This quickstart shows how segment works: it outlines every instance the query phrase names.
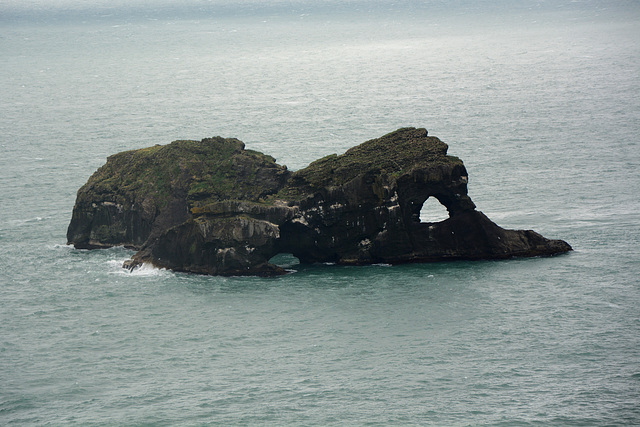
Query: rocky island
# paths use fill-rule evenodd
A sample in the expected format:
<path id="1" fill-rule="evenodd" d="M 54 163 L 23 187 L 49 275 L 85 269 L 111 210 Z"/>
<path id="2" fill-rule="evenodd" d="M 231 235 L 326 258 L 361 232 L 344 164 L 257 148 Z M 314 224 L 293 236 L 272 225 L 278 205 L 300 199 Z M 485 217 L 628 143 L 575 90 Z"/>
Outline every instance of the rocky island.
<path id="1" fill-rule="evenodd" d="M 145 263 L 178 271 L 217 275 L 249 275 L 270 276 L 284 274 L 285 270 L 268 261 L 278 253 L 291 253 L 304 263 L 327 262 L 349 265 L 492 259 L 551 255 L 571 251 L 570 245 L 561 240 L 550 240 L 531 230 L 504 230 L 478 211 L 467 193 L 468 174 L 461 159 L 447 155 L 448 146 L 422 129 L 404 128 L 350 149 L 343 154 L 326 156 L 293 173 L 272 157 L 249 149 L 238 139 L 217 137 L 194 141 L 180 141 L 112 155 L 79 190 L 67 234 L 68 243 L 78 248 L 89 249 L 124 246 L 138 251 L 124 266 L 130 269 Z M 425 201 L 432 196 L 448 209 L 449 219 L 434 223 L 420 222 L 419 213 Z"/>

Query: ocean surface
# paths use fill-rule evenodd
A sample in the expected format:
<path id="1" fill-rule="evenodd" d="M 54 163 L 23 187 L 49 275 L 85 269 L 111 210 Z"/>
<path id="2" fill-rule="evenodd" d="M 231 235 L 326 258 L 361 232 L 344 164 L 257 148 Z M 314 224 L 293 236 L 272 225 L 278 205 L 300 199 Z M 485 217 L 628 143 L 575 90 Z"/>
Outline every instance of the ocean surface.
<path id="1" fill-rule="evenodd" d="M 0 3 L 0 425 L 32 426 L 93 425 L 318 425 L 571 426 L 640 425 L 640 2 L 611 0 L 547 1 L 260 1 L 104 2 L 6 1 Z M 479 209 L 504 228 L 529 229 L 570 242 L 575 251 L 562 256 L 489 262 L 455 262 L 393 266 L 302 265 L 289 254 L 275 260 L 293 272 L 273 279 L 198 276 L 148 268 L 129 273 L 120 266 L 132 253 L 124 248 L 85 252 L 66 245 L 66 233 L 77 191 L 110 154 L 178 140 L 219 136 L 240 138 L 249 148 L 271 154 L 292 170 L 405 126 L 425 127 L 449 145 L 449 153 L 463 159 L 470 175 L 469 194 Z"/>

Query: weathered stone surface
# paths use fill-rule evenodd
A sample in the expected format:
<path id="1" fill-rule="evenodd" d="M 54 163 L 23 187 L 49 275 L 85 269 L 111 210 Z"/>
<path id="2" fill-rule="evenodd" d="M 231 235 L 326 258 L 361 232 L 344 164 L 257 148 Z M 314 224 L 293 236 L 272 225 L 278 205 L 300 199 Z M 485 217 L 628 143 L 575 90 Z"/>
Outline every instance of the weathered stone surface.
<path id="1" fill-rule="evenodd" d="M 200 141 L 177 141 L 167 145 L 122 153 L 109 157 L 106 165 L 99 169 L 79 191 L 67 235 L 69 242 L 80 248 L 97 248 L 122 245 L 139 250 L 126 267 L 132 268 L 144 262 L 179 271 L 221 275 L 283 275 L 284 270 L 268 262 L 277 253 L 291 253 L 304 262 L 334 262 L 342 264 L 401 263 L 461 259 L 497 259 L 558 254 L 572 249 L 565 241 L 547 239 L 532 231 L 502 229 L 477 210 L 467 194 L 467 172 L 461 160 L 446 154 L 448 146 L 437 138 L 428 136 L 426 129 L 404 128 L 354 147 L 342 155 L 327 156 L 294 173 L 275 163 L 274 158 L 244 148 L 244 144 L 236 139 L 211 138 Z M 420 223 L 420 208 L 429 197 L 436 197 L 448 210 L 450 218 L 436 223 Z"/>
<path id="2" fill-rule="evenodd" d="M 290 174 L 286 167 L 277 165 L 272 157 L 250 150 L 245 150 L 242 141 L 217 137 L 196 141 L 177 141 L 165 146 L 158 145 L 144 149 L 124 152 L 109 157 L 106 164 L 99 169 L 78 192 L 72 218 L 66 238 L 78 248 L 97 248 L 122 245 L 139 250 L 150 237 L 156 237 L 172 227 L 180 225 L 192 217 L 191 209 L 197 210 L 208 204 L 230 200 L 257 201 L 279 190 L 289 178 Z"/>

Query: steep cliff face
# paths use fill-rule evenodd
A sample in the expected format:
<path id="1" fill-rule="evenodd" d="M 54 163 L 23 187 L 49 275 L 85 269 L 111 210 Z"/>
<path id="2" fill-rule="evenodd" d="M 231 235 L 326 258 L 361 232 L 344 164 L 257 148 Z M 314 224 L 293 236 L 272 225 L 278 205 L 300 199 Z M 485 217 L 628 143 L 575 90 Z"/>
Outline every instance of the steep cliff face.
<path id="1" fill-rule="evenodd" d="M 277 165 L 272 157 L 250 150 L 245 150 L 242 142 L 236 139 L 225 139 L 219 137 L 193 141 L 177 141 L 165 146 L 158 145 L 144 149 L 124 152 L 109 157 L 106 164 L 97 171 L 79 191 L 66 238 L 78 248 L 97 248 L 122 245 L 139 250 L 151 236 L 156 236 L 175 226 L 182 224 L 191 217 L 190 210 L 217 201 L 234 199 L 256 201 L 279 190 L 289 178 L 290 173 L 285 167 Z"/>
<path id="2" fill-rule="evenodd" d="M 435 137 L 429 137 L 425 129 L 405 128 L 354 147 L 342 155 L 332 155 L 314 162 L 305 169 L 292 173 L 268 156 L 248 150 L 239 140 L 216 138 L 199 141 L 177 141 L 169 145 L 121 153 L 109 158 L 106 165 L 99 169 L 79 191 L 68 233 L 68 241 L 80 249 L 124 245 L 140 250 L 127 265 L 131 268 L 144 262 L 179 271 L 225 275 L 277 275 L 285 272 L 267 261 L 275 255 L 284 252 L 293 254 L 303 262 L 331 262 L 350 264 L 424 262 L 450 259 L 497 259 L 518 256 L 550 255 L 572 250 L 566 242 L 547 239 L 532 231 L 503 230 L 478 211 L 467 194 L 467 172 L 461 160 L 447 154 L 447 145 Z M 449 219 L 436 223 L 420 223 L 420 208 L 429 197 L 435 197 L 448 209 Z"/>

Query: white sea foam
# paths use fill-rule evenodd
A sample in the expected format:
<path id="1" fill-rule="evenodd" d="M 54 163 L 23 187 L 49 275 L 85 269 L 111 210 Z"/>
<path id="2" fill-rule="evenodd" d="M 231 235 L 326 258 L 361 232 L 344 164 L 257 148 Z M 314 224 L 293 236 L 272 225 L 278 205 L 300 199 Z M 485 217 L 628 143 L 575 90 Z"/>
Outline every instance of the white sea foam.
<path id="1" fill-rule="evenodd" d="M 52 245 L 48 245 L 47 248 L 51 250 L 60 250 L 58 249 L 67 250 L 73 250 L 74 248 L 74 246 L 70 244 L 54 244 Z"/>
<path id="2" fill-rule="evenodd" d="M 89 249 L 77 249 L 71 244 L 54 243 L 56 244 L 51 244 L 45 245 L 46 250 L 54 252 L 62 253 L 66 255 L 76 252 L 89 252 Z"/>
<path id="3" fill-rule="evenodd" d="M 20 227 L 21 226 L 29 224 L 41 222 L 52 218 L 49 216 L 45 217 L 41 217 L 37 216 L 38 217 L 34 217 L 25 219 L 13 220 L 9 220 L 8 223 L 12 226 Z"/>
<path id="4" fill-rule="evenodd" d="M 159 276 L 167 274 L 170 274 L 169 270 L 158 268 L 149 263 L 145 263 L 140 266 L 130 270 L 123 268 L 123 263 L 130 258 L 124 258 L 122 259 L 113 259 L 106 262 L 110 269 L 109 274 L 115 274 L 127 276 L 141 277 L 152 276 Z"/>

